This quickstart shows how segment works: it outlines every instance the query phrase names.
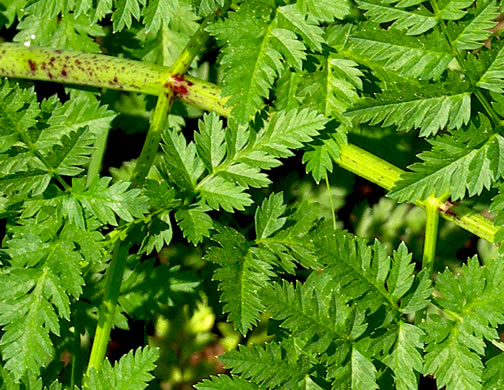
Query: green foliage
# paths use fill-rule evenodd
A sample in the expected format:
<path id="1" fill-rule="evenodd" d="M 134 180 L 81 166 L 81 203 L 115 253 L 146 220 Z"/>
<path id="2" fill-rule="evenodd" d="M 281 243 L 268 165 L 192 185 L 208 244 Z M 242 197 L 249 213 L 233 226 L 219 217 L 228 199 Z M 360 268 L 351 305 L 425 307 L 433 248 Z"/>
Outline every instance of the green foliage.
<path id="1" fill-rule="evenodd" d="M 322 30 L 303 16 L 293 5 L 279 7 L 275 11 L 274 18 L 272 6 L 265 4 L 256 8 L 251 7 L 254 12 L 254 17 L 250 17 L 249 7 L 245 6 L 225 20 L 212 25 L 209 30 L 219 41 L 227 44 L 223 51 L 221 63 L 227 70 L 223 82 L 223 96 L 229 96 L 228 105 L 236 105 L 231 116 L 237 121 L 241 123 L 249 121 L 261 107 L 264 98 L 268 97 L 274 81 L 283 71 L 287 65 L 300 69 L 302 60 L 306 58 L 306 45 L 313 50 L 320 51 L 323 40 Z"/>
<path id="2" fill-rule="evenodd" d="M 406 30 L 406 35 L 419 35 L 428 31 L 438 24 L 438 21 L 433 14 L 424 8 L 420 7 L 411 11 L 406 7 L 395 4 L 398 1 L 388 1 L 358 0 L 357 3 L 359 8 L 366 11 L 366 17 L 377 23 L 382 23 L 393 22 L 391 27 L 401 30 Z"/>
<path id="3" fill-rule="evenodd" d="M 429 136 L 434 135 L 444 128 L 451 130 L 460 128 L 468 123 L 471 116 L 471 98 L 468 86 L 454 81 L 443 88 L 442 84 L 438 84 L 433 88 L 427 83 L 409 82 L 397 82 L 384 85 L 384 91 L 379 95 L 373 98 L 364 99 L 349 110 L 349 114 L 361 123 L 368 123 L 372 125 L 381 124 L 386 127 L 395 125 L 398 131 L 409 131 L 413 129 L 420 129 L 420 136 Z"/>
<path id="4" fill-rule="evenodd" d="M 471 196 L 480 194 L 484 188 L 489 189 L 494 182 L 503 176 L 502 167 L 502 157 L 500 151 L 503 146 L 504 139 L 498 134 L 492 134 L 491 126 L 487 118 L 482 117 L 480 121 L 476 121 L 465 131 L 455 131 L 450 135 L 443 135 L 429 141 L 433 148 L 429 151 L 422 152 L 419 156 L 425 163 L 416 163 L 410 166 L 411 172 L 406 173 L 392 191 L 390 196 L 400 201 L 412 201 L 425 198 L 432 194 L 438 196 L 448 193 L 454 201 L 463 198 L 466 192 Z"/>
<path id="5" fill-rule="evenodd" d="M 452 40 L 453 46 L 459 49 L 472 50 L 480 48 L 491 35 L 491 29 L 496 26 L 496 20 L 500 13 L 500 6 L 497 1 L 479 1 L 475 10 L 469 10 L 472 17 L 468 23 L 459 27 L 455 27 L 454 30 L 458 30 L 456 34 L 453 35 Z"/>
<path id="6" fill-rule="evenodd" d="M 295 3 L 299 11 L 304 14 L 308 14 L 317 20 L 322 21 L 330 22 L 336 19 L 343 19 L 351 14 L 352 11 L 350 1 L 345 0 L 335 3 L 329 0 L 300 0 Z"/>
<path id="7" fill-rule="evenodd" d="M 310 109 L 275 112 L 257 133 L 251 128 L 228 129 L 227 132 L 235 132 L 234 138 L 227 137 L 221 121 L 214 114 L 206 115 L 199 124 L 199 133 L 195 133 L 195 143 L 191 142 L 187 144 L 183 134 L 172 131 L 165 131 L 163 148 L 165 152 L 161 172 L 170 183 L 192 196 L 199 195 L 202 201 L 212 209 L 223 209 L 227 211 L 242 210 L 253 202 L 246 190 L 250 187 L 258 188 L 267 186 L 271 182 L 261 170 L 268 170 L 281 164 L 279 158 L 291 157 L 292 151 L 313 140 L 328 120 Z"/>
<path id="8" fill-rule="evenodd" d="M 502 48 L 497 54 L 489 66 L 477 82 L 477 86 L 488 90 L 500 93 L 504 92 L 504 74 L 502 70 L 504 63 L 504 51 Z"/>
<path id="9" fill-rule="evenodd" d="M 434 31 L 430 34 L 414 37 L 405 36 L 398 29 L 396 34 L 391 34 L 382 29 L 377 23 L 366 22 L 348 31 L 337 31 L 341 38 L 342 52 L 349 57 L 372 68 L 378 66 L 395 72 L 402 77 L 413 78 L 421 78 L 422 80 L 439 79 L 453 59 L 453 55 L 448 45 L 439 32 Z"/>
<path id="10" fill-rule="evenodd" d="M 485 340 L 495 340 L 498 336 L 495 327 L 504 321 L 504 317 L 495 297 L 502 291 L 502 260 L 498 259 L 485 266 L 479 266 L 477 258 L 471 258 L 466 266 L 462 267 L 462 276 L 458 276 L 448 271 L 440 274 L 440 279 L 436 286 L 441 294 L 437 301 L 442 309 L 448 310 L 452 314 L 447 318 L 441 318 L 435 315 L 430 316 L 423 326 L 427 334 L 426 343 L 425 372 L 434 375 L 441 386 L 447 386 L 447 389 L 470 388 L 480 388 L 484 367 L 479 356 L 484 354 L 486 349 Z"/>
<path id="11" fill-rule="evenodd" d="M 149 387 L 213 389 L 418 389 L 426 376 L 448 390 L 483 390 L 504 388 L 504 346 L 502 342 L 504 279 L 502 250 L 455 232 L 453 225 L 439 225 L 439 238 L 432 236 L 438 223 L 404 202 L 438 207 L 437 213 L 481 237 L 504 242 L 504 46 L 500 43 L 502 2 L 497 0 L 92 0 L 0 0 L 0 38 L 19 44 L 0 44 L 0 75 L 32 81 L 0 81 L 0 386 L 7 389 L 143 389 Z M 140 330 L 140 342 L 128 332 L 127 341 L 150 345 L 131 350 L 111 365 L 115 342 L 109 346 L 111 360 L 96 358 L 97 345 L 106 350 L 108 327 Z M 88 53 L 81 80 L 65 69 L 48 72 L 57 59 L 74 60 L 64 49 Z M 367 183 L 344 176 L 335 163 L 390 190 L 387 196 Z M 141 147 L 135 144 L 152 122 L 139 160 L 129 160 Z M 403 168 L 405 172 L 357 148 L 358 144 Z M 437 252 L 426 247 L 422 264 L 421 246 L 430 239 L 438 240 Z M 55 80 L 66 80 L 65 89 L 33 80 Z M 494 223 L 475 212 L 490 210 Z M 88 363 L 88 339 L 94 348 Z M 148 71 L 131 74 L 127 67 Z M 41 45 L 49 51 L 30 50 Z"/>
<path id="12" fill-rule="evenodd" d="M 244 334 L 258 321 L 260 312 L 265 308 L 256 292 L 266 286 L 268 281 L 273 274 L 272 267 L 267 261 L 265 254 L 253 249 L 244 237 L 238 232 L 229 228 L 225 228 L 219 233 L 212 237 L 221 246 L 212 248 L 206 255 L 206 259 L 220 265 L 213 278 L 219 282 L 219 288 L 223 293 L 220 298 L 225 303 L 223 310 L 230 313 L 228 318 L 234 323 L 236 329 Z"/>
<path id="13" fill-rule="evenodd" d="M 130 352 L 124 356 L 113 366 L 106 360 L 102 368 L 98 372 L 92 368 L 86 386 L 93 389 L 136 389 L 145 389 L 148 383 L 153 377 L 150 372 L 155 368 L 155 362 L 159 355 L 158 349 L 146 347 Z"/>
<path id="14" fill-rule="evenodd" d="M 319 257 L 318 266 L 325 270 L 312 273 L 304 284 L 300 283 L 295 285 L 286 281 L 273 283 L 261 288 L 259 296 L 265 309 L 284 332 L 279 332 L 273 341 L 265 346 L 244 347 L 237 351 L 230 352 L 220 358 L 232 372 L 268 388 L 284 387 L 297 388 L 318 364 L 319 380 L 329 380 L 333 387 L 349 386 L 356 389 L 377 388 L 377 369 L 372 361 L 385 353 L 384 363 L 393 370 L 398 389 L 417 385 L 416 372 L 422 372 L 422 350 L 424 332 L 416 326 L 406 322 L 403 315 L 421 310 L 427 306 L 432 291 L 429 280 L 424 273 L 416 279 L 413 275 L 413 265 L 404 243 L 389 257 L 378 242 L 368 247 L 364 241 L 345 233 L 334 233 L 332 229 L 324 228 L 313 233 L 312 251 Z M 231 251 L 224 255 L 225 248 L 243 247 L 244 240 L 229 232 L 224 235 L 218 234 L 219 248 L 211 249 L 207 256 L 211 260 L 229 258 Z M 374 312 L 384 305 L 391 317 L 383 323 L 376 323 L 371 319 Z M 263 203 L 261 212 L 265 212 L 279 199 L 277 194 Z M 242 307 L 228 307 L 232 314 Z M 220 380 L 215 382 L 216 388 L 223 388 Z M 377 332 L 387 332 L 382 336 L 372 336 Z M 370 348 L 370 342 L 378 345 Z"/>
<path id="15" fill-rule="evenodd" d="M 101 235 L 95 232 L 92 236 L 72 225 L 62 225 L 60 221 L 46 217 L 41 224 L 31 219 L 25 221 L 24 225 L 15 228 L 3 251 L 11 260 L 10 267 L 2 269 L 0 276 L 2 283 L 0 321 L 5 328 L 1 339 L 3 359 L 7 362 L 4 367 L 14 374 L 15 379 L 19 380 L 25 373 L 37 374 L 45 361 L 53 356 L 52 344 L 49 334 L 60 335 L 59 318 L 70 319 L 70 297 L 78 298 L 81 294 L 84 283 L 81 268 L 86 262 L 97 260 L 92 256 L 91 247 L 80 249 L 83 244 L 99 246 Z"/>

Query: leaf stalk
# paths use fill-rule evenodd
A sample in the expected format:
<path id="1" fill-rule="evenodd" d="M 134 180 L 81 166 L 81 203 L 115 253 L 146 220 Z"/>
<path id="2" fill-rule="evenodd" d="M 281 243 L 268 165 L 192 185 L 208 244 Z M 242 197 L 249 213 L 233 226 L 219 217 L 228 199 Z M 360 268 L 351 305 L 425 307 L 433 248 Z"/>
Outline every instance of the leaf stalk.
<path id="1" fill-rule="evenodd" d="M 429 274 L 432 272 L 434 264 L 438 231 L 439 221 L 439 199 L 432 196 L 425 200 L 426 222 L 424 242 L 422 265 L 422 269 L 427 269 Z"/>

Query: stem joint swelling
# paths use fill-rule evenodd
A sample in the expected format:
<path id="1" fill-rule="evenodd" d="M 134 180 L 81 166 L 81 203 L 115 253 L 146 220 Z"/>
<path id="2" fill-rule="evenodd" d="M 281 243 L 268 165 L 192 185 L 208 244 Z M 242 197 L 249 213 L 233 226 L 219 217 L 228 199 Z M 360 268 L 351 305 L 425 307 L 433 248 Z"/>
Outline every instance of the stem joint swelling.
<path id="1" fill-rule="evenodd" d="M 166 90 L 164 94 L 167 98 L 171 95 L 172 102 L 175 97 L 181 99 L 190 99 L 189 93 L 190 89 L 194 84 L 191 80 L 187 80 L 185 76 L 180 74 L 170 74 L 167 79 L 167 80 L 163 85 Z M 169 92 L 172 91 L 172 93 Z"/>

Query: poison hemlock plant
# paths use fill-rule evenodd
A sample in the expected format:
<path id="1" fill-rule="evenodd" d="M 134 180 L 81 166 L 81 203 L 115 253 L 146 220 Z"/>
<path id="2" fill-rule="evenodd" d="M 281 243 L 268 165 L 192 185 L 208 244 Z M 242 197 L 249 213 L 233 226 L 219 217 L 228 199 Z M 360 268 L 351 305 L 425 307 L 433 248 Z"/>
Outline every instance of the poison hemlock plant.
<path id="1" fill-rule="evenodd" d="M 504 267 L 500 244 L 504 239 L 504 98 L 504 47 L 500 41 L 501 1 L 403 0 L 113 0 L 106 1 L 0 0 L 0 30 L 5 42 L 0 44 L 0 187 L 1 248 L 0 257 L 0 387 L 7 389 L 138 389 L 194 385 L 198 389 L 419 389 L 429 380 L 448 390 L 504 389 L 504 345 L 500 340 L 504 319 Z M 375 188 L 344 174 L 337 166 L 383 187 L 388 196 L 371 206 L 360 199 Z M 138 158 L 130 161 L 127 141 L 132 135 L 145 140 Z M 112 329 L 134 329 L 125 337 Z M 467 252 L 455 252 L 465 240 Z M 440 225 L 439 216 L 453 224 Z M 122 346 L 116 357 L 112 345 Z"/>

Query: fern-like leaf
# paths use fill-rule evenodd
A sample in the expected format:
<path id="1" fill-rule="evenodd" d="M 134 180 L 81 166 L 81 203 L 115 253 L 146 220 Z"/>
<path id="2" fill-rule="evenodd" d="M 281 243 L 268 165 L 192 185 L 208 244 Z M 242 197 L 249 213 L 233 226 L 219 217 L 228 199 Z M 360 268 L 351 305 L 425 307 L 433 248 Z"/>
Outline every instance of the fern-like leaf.
<path id="1" fill-rule="evenodd" d="M 491 29 L 495 27 L 497 23 L 496 20 L 500 14 L 500 8 L 495 0 L 478 1 L 476 10 L 471 12 L 472 17 L 469 23 L 462 27 L 462 30 L 457 32 L 452 39 L 452 45 L 458 49 L 467 50 L 475 50 L 480 48 L 488 39 L 492 33 Z"/>
<path id="2" fill-rule="evenodd" d="M 216 166 L 220 165 L 224 158 L 226 153 L 225 140 L 225 133 L 222 122 L 218 117 L 218 116 L 212 113 L 213 114 L 205 114 L 202 120 L 198 121 L 199 132 L 196 132 L 194 137 L 196 146 L 198 153 L 209 172 L 212 174 Z"/>
<path id="3" fill-rule="evenodd" d="M 286 6 L 278 8 L 276 18 L 271 19 L 273 9 L 266 7 L 254 10 L 256 16 L 251 17 L 245 5 L 237 11 L 233 13 L 224 21 L 220 21 L 208 27 L 209 32 L 221 42 L 226 43 L 221 61 L 222 65 L 227 69 L 223 81 L 223 96 L 230 96 L 228 105 L 234 106 L 231 116 L 240 123 L 246 123 L 253 117 L 263 103 L 263 99 L 267 97 L 275 79 L 283 72 L 286 63 L 298 68 L 302 65 L 300 60 L 304 58 L 305 47 L 303 43 L 296 39 L 296 33 L 300 35 L 306 43 L 320 49 L 321 35 L 321 29 L 308 23 L 294 6 Z"/>
<path id="4" fill-rule="evenodd" d="M 270 119 L 258 133 L 254 142 L 250 142 L 240 147 L 240 149 L 227 164 L 238 163 L 246 164 L 253 168 L 268 169 L 280 165 L 279 158 L 285 158 L 293 155 L 292 150 L 297 149 L 312 141 L 319 133 L 328 121 L 328 119 L 314 111 L 309 109 L 305 109 L 299 110 L 296 109 L 288 111 L 282 111 L 273 113 Z M 228 169 L 220 168 L 223 172 Z"/>
<path id="5" fill-rule="evenodd" d="M 361 390 L 368 389 L 372 389 L 374 390 L 379 388 L 377 382 L 376 384 L 377 372 L 376 367 L 357 349 L 353 347 L 351 358 L 352 374 L 351 379 L 352 383 L 351 385 L 352 389 L 357 389 Z"/>
<path id="6" fill-rule="evenodd" d="M 205 212 L 210 210 L 206 207 L 200 205 L 196 207 L 185 209 L 178 209 L 175 214 L 177 222 L 182 231 L 185 238 L 191 243 L 195 245 L 199 244 L 205 238 L 210 236 L 210 231 L 213 227 L 212 218 Z"/>
<path id="7" fill-rule="evenodd" d="M 84 170 L 82 166 L 89 162 L 91 155 L 94 150 L 92 146 L 96 140 L 96 136 L 90 132 L 89 128 L 81 128 L 68 136 L 64 136 L 61 140 L 62 145 L 55 145 L 51 152 L 45 157 L 43 162 L 39 160 L 39 164 L 33 167 L 43 170 L 48 170 L 48 174 L 57 174 L 63 176 L 76 176 Z"/>
<path id="8" fill-rule="evenodd" d="M 279 27 L 282 27 L 292 31 L 301 36 L 306 45 L 315 51 L 321 51 L 322 45 L 325 41 L 323 34 L 323 30 L 314 23 L 311 19 L 306 17 L 304 13 L 299 12 L 295 5 L 287 5 L 277 9 Z M 343 0 L 340 4 L 344 4 Z M 329 17 L 329 14 L 325 15 Z"/>
<path id="9" fill-rule="evenodd" d="M 481 88 L 483 88 L 495 92 L 500 93 L 504 93 L 504 47 L 502 47 L 497 54 L 486 70 L 481 76 L 476 85 Z"/>
<path id="10" fill-rule="evenodd" d="M 116 0 L 117 4 L 111 18 L 113 23 L 113 32 L 117 32 L 123 30 L 125 27 L 129 29 L 134 19 L 136 20 L 140 20 L 141 12 L 141 6 L 145 5 L 146 0 Z"/>
<path id="11" fill-rule="evenodd" d="M 90 187 L 86 188 L 85 183 L 85 179 L 77 179 L 72 182 L 72 197 L 79 201 L 83 208 L 94 216 L 103 223 L 117 226 L 117 222 L 116 215 L 126 222 L 131 222 L 135 218 L 140 218 L 147 212 L 148 208 L 147 198 L 141 195 L 140 189 L 128 189 L 131 183 L 123 182 L 119 182 L 109 185 L 112 179 L 108 177 L 104 177 L 92 183 Z"/>
<path id="12" fill-rule="evenodd" d="M 457 129 L 468 123 L 471 116 L 471 94 L 467 85 L 455 82 L 448 87 L 438 86 L 434 88 L 426 84 L 415 82 L 401 82 L 390 86 L 380 95 L 375 99 L 369 98 L 361 101 L 348 111 L 348 114 L 355 118 L 361 123 L 368 123 L 374 125 L 381 124 L 385 127 L 395 125 L 399 131 L 408 131 L 415 128 L 420 129 L 420 136 L 432 136 L 445 127 L 451 130 Z"/>
<path id="13" fill-rule="evenodd" d="M 318 71 L 307 76 L 299 88 L 298 94 L 299 98 L 303 100 L 303 104 L 317 109 L 326 116 L 332 116 L 345 125 L 350 126 L 350 121 L 343 114 L 359 100 L 358 90 L 362 90 L 362 81 L 363 73 L 358 69 L 358 64 L 353 61 L 340 58 L 334 54 L 321 59 L 321 66 Z"/>
<path id="14" fill-rule="evenodd" d="M 256 210 L 255 219 L 256 236 L 258 240 L 271 236 L 273 233 L 282 228 L 286 221 L 286 217 L 280 217 L 284 214 L 286 207 L 283 203 L 283 196 L 282 192 L 277 194 L 272 194 L 269 198 L 265 199 L 260 207 Z"/>
<path id="15" fill-rule="evenodd" d="M 286 112 L 275 113 L 263 129 L 258 133 L 256 142 L 253 148 L 262 150 L 274 156 L 283 158 L 293 156 L 292 150 L 300 148 L 305 144 L 312 141 L 314 137 L 318 135 L 320 131 L 328 121 L 328 119 L 312 110 L 308 109 L 294 110 Z"/>
<path id="16" fill-rule="evenodd" d="M 391 258 L 387 256 L 384 246 L 377 240 L 373 246 L 367 246 L 364 240 L 344 232 L 328 232 L 320 232 L 316 244 L 323 258 L 321 262 L 326 264 L 327 271 L 339 279 L 342 287 L 350 298 L 359 300 L 363 306 L 373 312 L 382 305 L 386 305 L 396 312 L 409 312 L 408 303 L 414 295 L 425 296 L 424 292 L 416 291 L 420 288 L 429 291 L 429 284 L 415 287 L 414 265 L 404 243 L 400 245 Z M 429 301 L 423 300 L 422 307 L 426 306 Z"/>
<path id="17" fill-rule="evenodd" d="M 286 112 L 282 111 L 273 113 L 270 119 L 256 135 L 248 141 L 247 131 L 242 127 L 236 129 L 237 133 L 225 143 L 227 150 L 225 160 L 217 166 L 210 167 L 208 160 L 211 142 L 209 137 L 197 136 L 196 141 L 201 154 L 207 160 L 208 170 L 213 173 L 204 179 L 195 187 L 203 199 L 211 208 L 217 209 L 221 207 L 225 210 L 242 209 L 251 204 L 250 195 L 244 191 L 250 186 L 255 187 L 264 187 L 270 184 L 270 179 L 260 170 L 267 170 L 280 164 L 279 158 L 289 157 L 293 155 L 292 149 L 298 149 L 318 135 L 320 131 L 328 120 L 312 110 L 306 109 L 299 111 L 295 109 Z M 224 136 L 224 130 L 219 126 L 219 134 L 214 139 Z M 211 122 L 211 115 L 205 118 Z"/>
<path id="18" fill-rule="evenodd" d="M 462 267 L 461 274 L 457 275 L 447 270 L 439 276 L 439 282 L 435 285 L 440 294 L 436 300 L 442 309 L 448 310 L 456 315 L 458 319 L 454 320 L 432 315 L 423 326 L 426 336 L 425 374 L 433 374 L 439 387 L 446 386 L 447 390 L 463 389 L 480 389 L 481 385 L 483 366 L 480 356 L 484 354 L 486 346 L 484 340 L 493 340 L 499 338 L 495 326 L 504 323 L 504 314 L 498 297 L 503 293 L 503 285 L 504 275 L 501 258 L 494 259 L 484 266 L 480 266 L 477 258 L 473 257 Z"/>
<path id="19" fill-rule="evenodd" d="M 251 345 L 250 347 L 240 346 L 238 350 L 229 352 L 220 358 L 227 368 L 230 368 L 232 373 L 239 374 L 243 377 L 249 379 L 253 382 L 271 388 L 275 388 L 279 386 L 285 388 L 297 388 L 295 385 L 302 380 L 310 368 L 306 361 L 294 355 L 294 351 L 285 349 L 280 345 L 276 343 L 271 343 L 263 345 Z"/>
<path id="20" fill-rule="evenodd" d="M 352 334 L 352 326 L 357 325 L 355 328 L 362 330 L 364 328 L 353 323 L 355 319 L 355 308 L 351 308 L 348 303 L 348 298 L 339 294 L 339 290 L 330 290 L 327 277 L 311 277 L 305 285 L 294 286 L 286 282 L 272 285 L 262 291 L 263 301 L 267 309 L 272 315 L 273 319 L 281 321 L 280 326 L 288 330 L 295 336 L 308 340 L 317 336 L 317 345 L 310 348 L 316 348 L 316 353 L 324 353 L 332 342 L 344 342 L 349 335 L 356 338 L 359 334 Z"/>
<path id="21" fill-rule="evenodd" d="M 346 135 L 342 134 L 339 130 L 337 133 L 326 138 L 320 139 L 314 144 L 310 145 L 310 149 L 303 154 L 303 161 L 306 165 L 306 173 L 311 173 L 316 183 L 319 184 L 322 179 L 326 178 L 327 174 L 333 171 L 334 163 L 335 159 L 339 158 L 339 150 L 341 144 L 346 144 L 347 142 Z"/>
<path id="22" fill-rule="evenodd" d="M 218 22 L 209 27 L 209 32 L 222 42 L 230 42 L 222 51 L 221 64 L 227 69 L 223 83 L 222 96 L 231 96 L 227 105 L 235 105 L 232 115 L 239 123 L 248 122 L 255 114 L 260 107 L 264 98 L 269 96 L 269 92 L 274 80 L 283 68 L 281 53 L 272 47 L 271 36 L 272 27 L 264 17 L 251 17 L 247 12 L 234 12 L 224 21 Z"/>
<path id="23" fill-rule="evenodd" d="M 97 24 L 92 24 L 89 16 L 85 14 L 78 15 L 69 13 L 62 18 L 31 15 L 24 18 L 18 23 L 17 28 L 19 31 L 14 38 L 14 41 L 30 45 L 89 52 L 100 52 L 100 47 L 95 41 L 95 37 L 101 37 L 105 35 L 103 27 Z"/>
<path id="24" fill-rule="evenodd" d="M 361 23 L 357 29 L 349 31 L 342 29 L 343 34 L 337 44 L 341 53 L 358 62 L 373 68 L 375 64 L 385 69 L 394 71 L 403 77 L 427 79 L 439 79 L 453 59 L 453 55 L 446 41 L 435 31 L 422 37 L 404 37 L 400 32 L 394 34 L 384 30 L 377 24 L 369 23 Z"/>
<path id="25" fill-rule="evenodd" d="M 50 334 L 58 336 L 60 331 L 59 318 L 70 319 L 70 297 L 78 298 L 82 292 L 84 281 L 81 274 L 81 266 L 84 262 L 83 254 L 90 248 L 79 251 L 76 246 L 84 243 L 79 240 L 78 230 L 69 225 L 63 228 L 58 220 L 47 220 L 41 225 L 29 219 L 25 226 L 17 227 L 12 238 L 6 244 L 4 251 L 10 259 L 10 267 L 3 269 L 0 275 L 0 279 L 3 287 L 0 293 L 0 322 L 4 332 L 0 341 L 2 356 L 6 362 L 5 366 L 18 380 L 26 373 L 37 375 L 39 370 L 53 354 L 52 344 Z"/>
<path id="26" fill-rule="evenodd" d="M 473 6 L 474 2 L 471 2 L 471 0 L 442 0 L 438 2 L 439 14 L 443 19 L 448 20 L 458 20 L 464 17 L 467 13 L 467 8 Z"/>
<path id="27" fill-rule="evenodd" d="M 27 90 L 25 96 L 18 87 L 11 88 L 6 82 L 1 88 L 3 96 L 11 102 L 5 103 L 2 112 L 2 137 L 5 141 L 0 149 L 0 180 L 4 192 L 8 195 L 21 194 L 25 198 L 31 195 L 37 196 L 45 191 L 55 176 L 75 176 L 81 173 L 85 165 L 89 162 L 96 136 L 110 127 L 114 114 L 99 104 L 96 98 L 86 93 L 73 93 L 73 99 L 62 105 L 53 97 L 43 101 L 39 106 L 33 99 L 33 95 L 29 96 L 32 90 Z M 42 123 L 41 130 L 34 128 L 35 118 Z M 25 99 L 23 107 L 20 99 Z"/>
<path id="28" fill-rule="evenodd" d="M 406 35 L 420 35 L 430 30 L 437 25 L 438 21 L 434 15 L 426 10 L 419 7 L 412 11 L 400 7 L 396 4 L 398 0 L 394 1 L 372 0 L 357 0 L 357 4 L 359 8 L 366 11 L 366 17 L 376 23 L 384 23 L 393 22 L 391 27 L 400 30 L 406 30 Z"/>
<path id="29" fill-rule="evenodd" d="M 163 25 L 168 25 L 170 21 L 170 16 L 176 9 L 178 5 L 178 0 L 175 1 L 171 0 L 152 0 L 148 2 L 147 6 L 142 11 L 143 18 L 143 22 L 145 25 L 145 31 L 146 33 L 159 31 Z"/>
<path id="30" fill-rule="evenodd" d="M 163 167 L 163 173 L 166 173 L 168 181 L 177 188 L 182 190 L 191 191 L 195 188 L 197 181 L 204 172 L 204 166 L 202 160 L 197 157 L 195 144 L 191 142 L 188 145 L 183 134 L 179 133 L 174 130 L 166 130 L 163 134 L 163 141 L 162 148 L 164 152 Z"/>
<path id="31" fill-rule="evenodd" d="M 485 117 L 480 117 L 480 124 L 473 124 L 467 133 L 460 131 L 456 132 L 452 135 L 443 135 L 429 141 L 433 148 L 418 155 L 424 163 L 415 163 L 409 167 L 412 172 L 406 172 L 388 195 L 401 202 L 425 199 L 430 195 L 439 196 L 448 192 L 453 200 L 463 199 L 467 191 L 470 197 L 481 193 L 483 189 L 490 189 L 493 182 L 504 175 L 501 149 L 504 148 L 504 138 L 498 134 L 491 135 L 491 126 L 489 120 Z"/>
<path id="32" fill-rule="evenodd" d="M 218 6 L 222 7 L 223 5 L 224 7 L 225 0 L 191 0 L 191 2 L 196 9 L 197 9 L 199 14 L 206 16 L 216 11 Z"/>
<path id="33" fill-rule="evenodd" d="M 422 372 L 423 362 L 420 352 L 424 345 L 422 341 L 425 334 L 421 329 L 416 326 L 400 321 L 398 326 L 396 343 L 392 352 L 384 359 L 384 363 L 391 368 L 394 373 L 394 378 L 397 390 L 406 390 L 414 388 L 418 388 L 417 372 Z"/>
<path id="34" fill-rule="evenodd" d="M 70 99 L 62 105 L 57 105 L 51 109 L 51 114 L 46 123 L 51 127 L 42 133 L 37 140 L 37 145 L 40 149 L 55 143 L 62 143 L 59 139 L 84 127 L 88 127 L 92 134 L 98 135 L 109 130 L 112 121 L 116 115 L 113 111 L 108 110 L 107 106 L 101 105 L 99 101 L 93 94 L 80 91 L 73 91 Z"/>
<path id="35" fill-rule="evenodd" d="M 329 0 L 299 0 L 295 2 L 298 9 L 302 14 L 308 14 L 317 20 L 324 22 L 331 22 L 335 19 L 343 19 L 351 13 L 352 7 L 349 0 L 343 0 L 336 2 Z"/>
<path id="36" fill-rule="evenodd" d="M 206 379 L 194 386 L 198 390 L 259 390 L 259 386 L 246 380 L 242 379 L 238 376 L 216 375 L 218 376 L 213 376 L 209 379 Z"/>
<path id="37" fill-rule="evenodd" d="M 208 180 L 201 182 L 198 188 L 203 200 L 212 208 L 217 210 L 221 208 L 232 213 L 233 209 L 242 210 L 253 203 L 249 194 L 245 192 L 246 188 L 232 183 L 219 176 L 214 176 Z"/>
<path id="38" fill-rule="evenodd" d="M 278 201 L 280 193 L 271 196 L 256 213 L 257 216 L 261 215 L 261 219 L 270 219 L 276 215 L 273 224 L 275 229 L 281 225 L 281 229 L 273 233 L 270 231 L 269 237 L 258 238 L 256 242 L 259 248 L 266 250 L 275 256 L 277 264 L 287 273 L 294 274 L 296 269 L 296 263 L 308 269 L 318 269 L 320 265 L 319 261 L 313 241 L 312 233 L 314 234 L 313 228 L 318 220 L 317 204 L 302 204 L 294 213 L 282 218 L 282 214 L 270 208 L 271 205 L 276 203 L 279 209 L 284 209 Z M 263 221 L 259 222 L 259 218 L 256 216 L 256 234 L 262 233 L 264 235 L 261 225 Z M 258 222 L 260 227 L 257 226 Z"/>
<path id="39" fill-rule="evenodd" d="M 485 364 L 486 366 L 483 372 L 483 390 L 489 390 L 501 388 L 504 386 L 504 354 L 500 352 L 500 354 L 488 360 Z"/>
<path id="40" fill-rule="evenodd" d="M 219 290 L 223 291 L 220 299 L 225 302 L 224 311 L 229 313 L 228 318 L 242 334 L 246 334 L 258 320 L 264 306 L 258 294 L 259 290 L 266 286 L 269 279 L 274 275 L 270 264 L 266 261 L 259 251 L 252 249 L 246 239 L 238 232 L 229 228 L 221 228 L 220 232 L 211 238 L 220 245 L 211 248 L 206 255 L 206 259 L 220 265 L 214 274 L 214 279 L 219 281 Z"/>
<path id="41" fill-rule="evenodd" d="M 141 390 L 146 388 L 153 376 L 150 372 L 154 370 L 156 361 L 159 355 L 158 349 L 146 347 L 139 348 L 135 351 L 131 351 L 120 359 L 113 367 L 106 359 L 98 371 L 92 368 L 89 375 L 86 379 L 86 386 L 93 389 L 100 390 L 115 389 L 120 390 L 137 389 Z"/>

